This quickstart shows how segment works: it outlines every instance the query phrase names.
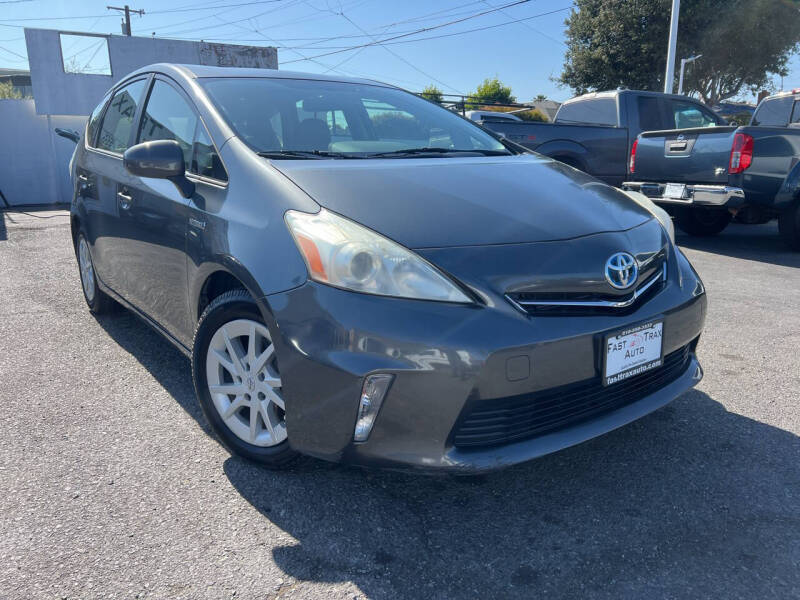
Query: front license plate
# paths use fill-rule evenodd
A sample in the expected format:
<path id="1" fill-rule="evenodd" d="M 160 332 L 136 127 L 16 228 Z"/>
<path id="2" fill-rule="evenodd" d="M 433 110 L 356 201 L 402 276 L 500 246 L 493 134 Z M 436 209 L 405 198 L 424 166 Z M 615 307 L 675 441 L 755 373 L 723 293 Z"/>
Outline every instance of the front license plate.
<path id="1" fill-rule="evenodd" d="M 608 335 L 605 340 L 604 385 L 610 385 L 661 366 L 663 362 L 662 347 L 663 321 L 652 321 L 647 323 Z"/>
<path id="2" fill-rule="evenodd" d="M 686 186 L 683 184 L 667 183 L 665 187 L 664 198 L 680 199 L 684 199 Z"/>

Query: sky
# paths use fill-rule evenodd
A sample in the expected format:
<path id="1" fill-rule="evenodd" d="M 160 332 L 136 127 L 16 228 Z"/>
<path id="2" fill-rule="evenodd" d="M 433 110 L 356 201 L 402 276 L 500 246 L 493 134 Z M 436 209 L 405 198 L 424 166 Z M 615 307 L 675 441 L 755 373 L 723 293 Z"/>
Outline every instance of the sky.
<path id="1" fill-rule="evenodd" d="M 571 90 L 556 83 L 564 61 L 564 21 L 571 9 L 572 0 L 201 0 L 117 0 L 132 2 L 131 8 L 145 10 L 144 16 L 132 15 L 132 35 L 277 46 L 280 69 L 316 72 L 327 72 L 378 79 L 416 92 L 433 83 L 445 93 L 468 94 L 487 77 L 496 77 L 511 88 L 518 101 L 529 101 L 539 94 L 561 101 L 572 96 Z M 119 12 L 106 9 L 109 0 L 0 0 L 0 68 L 27 68 L 24 26 L 99 33 L 121 33 Z M 77 38 L 61 38 L 65 58 L 79 68 L 102 69 L 103 55 L 97 41 Z M 783 80 L 785 90 L 800 86 L 800 58 L 795 57 L 790 64 L 791 75 Z"/>

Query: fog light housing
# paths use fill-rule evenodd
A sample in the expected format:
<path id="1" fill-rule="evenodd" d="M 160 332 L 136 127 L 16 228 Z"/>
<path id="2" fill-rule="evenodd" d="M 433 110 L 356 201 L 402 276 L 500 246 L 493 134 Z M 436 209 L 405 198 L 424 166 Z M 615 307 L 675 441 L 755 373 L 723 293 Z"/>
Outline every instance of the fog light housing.
<path id="1" fill-rule="evenodd" d="M 367 376 L 363 385 L 359 403 L 359 410 L 354 432 L 354 441 L 359 442 L 363 442 L 367 440 L 373 427 L 376 418 L 394 376 L 390 374 L 377 374 Z"/>

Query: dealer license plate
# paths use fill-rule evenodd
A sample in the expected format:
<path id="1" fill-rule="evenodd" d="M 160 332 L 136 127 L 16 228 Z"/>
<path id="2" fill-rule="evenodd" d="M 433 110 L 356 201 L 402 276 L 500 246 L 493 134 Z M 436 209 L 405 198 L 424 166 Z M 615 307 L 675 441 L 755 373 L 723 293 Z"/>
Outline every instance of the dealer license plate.
<path id="1" fill-rule="evenodd" d="M 604 385 L 610 385 L 624 380 L 628 378 L 662 366 L 663 360 L 662 347 L 663 321 L 653 321 L 610 334 L 605 338 Z"/>
<path id="2" fill-rule="evenodd" d="M 678 199 L 684 199 L 686 186 L 685 184 L 667 183 L 665 187 L 664 196 L 665 198 Z"/>

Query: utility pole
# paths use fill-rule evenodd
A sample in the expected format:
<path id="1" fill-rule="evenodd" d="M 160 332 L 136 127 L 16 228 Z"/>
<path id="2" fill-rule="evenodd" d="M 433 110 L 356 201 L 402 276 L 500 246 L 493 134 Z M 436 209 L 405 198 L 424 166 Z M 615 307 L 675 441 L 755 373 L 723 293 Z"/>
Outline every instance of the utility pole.
<path id="1" fill-rule="evenodd" d="M 683 85 L 685 65 L 694 61 L 702 57 L 702 54 L 698 55 L 695 55 L 688 58 L 681 59 L 681 63 L 679 79 L 679 84 L 678 93 L 679 95 L 683 94 Z"/>
<path id="2" fill-rule="evenodd" d="M 119 11 L 124 12 L 125 19 L 122 25 L 122 30 L 123 34 L 127 36 L 131 36 L 131 25 L 130 14 L 135 13 L 141 16 L 145 14 L 145 11 L 142 9 L 130 9 L 129 5 L 125 5 L 124 7 L 107 6 L 107 9 L 111 10 L 115 10 Z"/>
<path id="3" fill-rule="evenodd" d="M 674 81 L 674 74 L 676 47 L 678 28 L 678 24 L 680 8 L 680 0 L 672 0 L 672 7 L 670 31 L 666 70 L 664 85 L 664 93 L 672 93 Z"/>

